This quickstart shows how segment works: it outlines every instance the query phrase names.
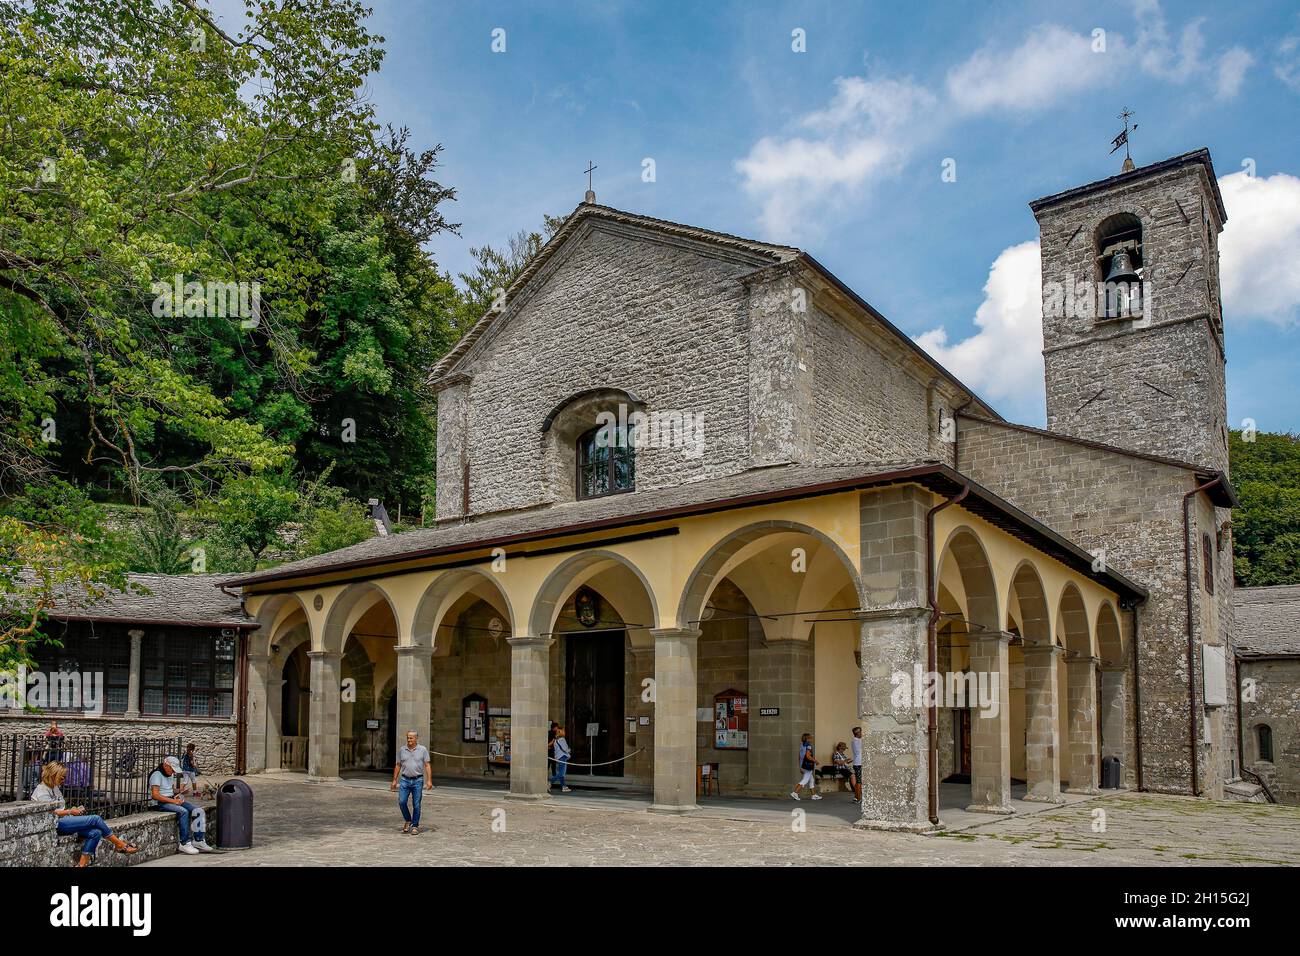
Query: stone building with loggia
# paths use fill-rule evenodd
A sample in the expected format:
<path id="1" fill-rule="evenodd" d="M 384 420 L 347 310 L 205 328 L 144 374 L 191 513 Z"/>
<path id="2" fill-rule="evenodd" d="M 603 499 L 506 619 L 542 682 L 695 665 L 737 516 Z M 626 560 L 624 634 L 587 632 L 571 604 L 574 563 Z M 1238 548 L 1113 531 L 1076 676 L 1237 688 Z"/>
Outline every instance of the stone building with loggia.
<path id="1" fill-rule="evenodd" d="M 1008 423 L 807 253 L 583 202 L 508 291 L 431 373 L 438 396 L 437 525 L 246 576 L 234 582 L 259 625 L 249 649 L 247 748 L 251 770 L 281 765 L 285 669 L 302 656 L 308 661 L 307 774 L 336 778 L 348 728 L 338 692 L 345 662 L 362 656 L 388 678 L 396 728 L 416 727 L 438 752 L 438 773 L 481 774 L 478 758 L 508 743 L 512 794 L 544 799 L 547 721 L 566 723 L 578 763 L 594 763 L 593 777 L 652 790 L 656 809 L 691 810 L 702 764 L 718 775 L 723 792 L 781 796 L 792 786 L 800 733 L 815 732 L 822 757 L 857 724 L 865 728 L 864 825 L 924 829 L 944 799 L 995 813 L 1097 787 L 1102 758 L 1118 757 L 1126 786 L 1216 796 L 1239 774 L 1234 732 L 1231 543 L 1217 242 L 1226 215 L 1208 153 L 1203 149 L 1038 200 L 1045 303 L 1062 283 L 1095 284 L 1123 271 L 1147 292 L 1136 311 L 1054 309 L 1044 318 L 1048 428 Z M 994 710 L 904 699 L 896 691 L 918 669 L 985 679 L 1007 705 Z"/>
<path id="2" fill-rule="evenodd" d="M 46 681 L 46 696 L 22 700 L 14 691 L 19 675 L 13 674 L 0 714 L 0 734 L 41 734 L 53 716 L 68 735 L 96 734 L 128 740 L 179 737 L 196 745 L 202 770 L 213 773 L 234 773 L 242 764 L 240 721 L 241 656 L 250 644 L 245 636 L 259 625 L 243 611 L 239 595 L 219 589 L 231 575 L 165 575 L 130 574 L 126 591 L 110 591 L 100 600 L 60 600 L 48 613 L 43 632 L 55 641 L 34 646 L 35 667 Z M 76 698 L 52 692 L 57 683 L 76 680 Z M 77 679 L 84 675 L 99 675 L 97 687 Z M 26 674 L 24 691 L 37 685 Z"/>
<path id="3" fill-rule="evenodd" d="M 398 733 L 414 727 L 435 752 L 438 774 L 507 772 L 512 796 L 545 800 L 547 722 L 564 722 L 588 783 L 646 789 L 664 812 L 694 809 L 705 765 L 727 795 L 784 796 L 795 782 L 800 733 L 815 733 L 822 762 L 855 725 L 865 731 L 862 826 L 925 830 L 951 806 L 997 813 L 1098 788 L 1103 759 L 1118 758 L 1124 786 L 1218 797 L 1238 774 L 1232 633 L 1232 554 L 1217 243 L 1226 216 L 1208 153 L 1202 149 L 1032 202 L 1042 233 L 1048 428 L 1009 423 L 806 252 L 599 206 L 589 194 L 503 297 L 432 371 L 438 418 L 437 524 L 222 582 L 240 595 L 250 621 L 238 694 L 247 771 L 304 769 L 310 779 L 329 780 L 361 762 L 383 765 Z M 1062 307 L 1060 292 L 1119 276 L 1144 289 L 1136 309 Z M 919 671 L 981 689 L 999 705 L 900 693 Z"/>

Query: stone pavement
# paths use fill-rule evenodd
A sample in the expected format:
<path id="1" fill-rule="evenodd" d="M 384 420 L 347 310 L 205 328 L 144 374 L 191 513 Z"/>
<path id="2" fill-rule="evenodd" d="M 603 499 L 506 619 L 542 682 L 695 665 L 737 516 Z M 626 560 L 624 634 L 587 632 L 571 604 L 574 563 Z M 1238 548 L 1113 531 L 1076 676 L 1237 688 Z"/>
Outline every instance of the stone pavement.
<path id="1" fill-rule="evenodd" d="M 200 857 L 172 856 L 146 866 L 405 865 L 1033 865 L 1300 865 L 1300 808 L 1209 801 L 1170 796 L 1121 793 L 1024 816 L 990 818 L 987 824 L 946 835 L 923 836 L 855 830 L 842 820 L 842 808 L 780 801 L 748 801 L 753 807 L 717 806 L 683 817 L 646 813 L 643 800 L 571 794 L 538 803 L 507 799 L 503 791 L 445 784 L 424 796 L 422 835 L 403 836 L 395 799 L 382 779 L 308 785 L 300 776 L 285 774 L 245 777 L 255 792 L 255 848 Z M 806 829 L 797 833 L 792 826 L 794 810 L 807 810 Z M 1105 832 L 1094 832 L 1096 810 L 1104 811 Z"/>

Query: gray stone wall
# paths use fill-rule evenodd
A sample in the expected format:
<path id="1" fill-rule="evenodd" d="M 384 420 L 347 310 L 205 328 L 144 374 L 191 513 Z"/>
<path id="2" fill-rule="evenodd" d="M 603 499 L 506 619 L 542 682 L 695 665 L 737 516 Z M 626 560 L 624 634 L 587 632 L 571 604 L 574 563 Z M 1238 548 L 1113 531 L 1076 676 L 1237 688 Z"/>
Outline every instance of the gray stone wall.
<path id="1" fill-rule="evenodd" d="M 472 379 L 465 393 L 471 513 L 538 506 L 559 498 L 544 480 L 542 424 L 547 414 L 564 399 L 587 389 L 615 386 L 636 395 L 651 410 L 675 409 L 704 414 L 709 453 L 691 458 L 679 448 L 643 448 L 637 456 L 637 488 L 647 489 L 743 471 L 749 456 L 747 290 L 738 277 L 761 263 L 753 257 L 721 253 L 699 244 L 653 242 L 603 225 L 573 239 L 535 280 L 526 300 L 512 308 L 467 356 L 463 369 Z M 458 396 L 440 395 L 438 517 L 455 515 L 444 469 L 454 452 L 441 446 L 451 442 Z"/>
<path id="2" fill-rule="evenodd" d="M 200 767 L 204 775 L 226 775 L 235 773 L 236 739 L 237 728 L 233 719 L 221 720 L 181 719 L 150 717 L 135 719 L 120 717 L 65 717 L 56 715 L 60 726 L 68 735 L 87 734 L 104 735 L 122 740 L 171 738 L 179 736 L 184 744 L 195 743 Z M 48 726 L 50 716 L 0 717 L 0 734 L 21 733 L 42 733 Z"/>
<path id="3" fill-rule="evenodd" d="M 1066 201 L 1038 212 L 1045 305 L 1043 322 L 1048 429 L 1227 470 L 1225 379 L 1219 298 L 1217 237 L 1222 228 L 1204 166 L 1195 163 Z M 1117 213 L 1130 213 L 1141 219 L 1145 278 L 1150 285 L 1146 312 L 1137 320 L 1105 320 L 1094 315 L 1059 315 L 1050 306 L 1049 283 L 1098 283 L 1109 264 L 1098 260 L 1097 233 L 1107 218 Z"/>
<path id="4" fill-rule="evenodd" d="M 1195 476 L 1187 470 L 977 419 L 960 418 L 958 469 L 1087 550 L 1104 549 L 1108 565 L 1148 588 L 1151 597 L 1139 610 L 1144 785 L 1151 790 L 1183 793 L 1191 791 L 1187 693 L 1186 610 L 1181 511 L 1183 495 L 1196 486 Z M 1212 792 L 1225 774 L 1224 737 L 1233 711 L 1223 707 L 1212 718 L 1216 743 L 1203 747 L 1199 756 L 1202 786 Z M 1199 646 L 1206 638 L 1201 608 L 1208 598 L 1201 585 L 1199 534 L 1193 552 L 1195 659 L 1198 710 L 1203 712 Z M 1215 604 L 1231 601 L 1231 547 L 1219 554 Z M 1133 740 L 1135 708 L 1128 707 L 1124 763 L 1126 783 L 1135 785 Z M 1211 644 L 1228 644 L 1231 622 L 1230 612 L 1215 615 Z M 1214 517 L 1198 516 L 1194 528 L 1223 521 L 1228 513 L 1206 508 Z"/>
<path id="5" fill-rule="evenodd" d="M 791 462 L 890 462 L 947 456 L 949 446 L 937 441 L 940 408 L 951 409 L 955 388 L 935 389 L 935 372 L 871 318 L 812 288 L 815 283 L 794 264 L 772 265 L 756 256 L 599 223 L 574 237 L 472 348 L 439 394 L 437 515 L 441 521 L 461 517 L 464 467 L 468 467 L 470 514 L 543 506 L 573 500 L 572 467 L 561 467 L 575 452 L 567 434 L 562 449 L 542 427 L 546 416 L 568 399 L 587 390 L 617 388 L 636 396 L 646 413 L 675 410 L 703 416 L 705 454 L 689 454 L 681 447 L 642 447 L 636 453 L 636 489 L 646 490 L 732 474 L 754 467 Z"/>
<path id="6" fill-rule="evenodd" d="M 79 859 L 84 838 L 73 835 L 57 835 L 55 815 L 51 812 L 52 803 L 20 801 L 0 806 L 0 868 L 25 867 L 73 867 Z M 125 867 L 163 858 L 177 852 L 179 833 L 174 815 L 148 811 L 106 820 L 115 835 L 138 847 L 139 853 L 127 855 L 117 853 L 106 839 L 100 842 L 94 863 L 96 867 Z M 216 846 L 215 811 L 211 804 L 205 805 L 207 821 L 206 837 L 209 844 Z"/>
<path id="7" fill-rule="evenodd" d="M 1241 674 L 1243 682 L 1249 679 L 1255 681 L 1254 700 L 1242 703 L 1242 726 L 1244 766 L 1264 779 L 1277 800 L 1282 803 L 1300 806 L 1300 658 L 1262 660 L 1242 659 Z M 1272 733 L 1273 760 L 1260 760 L 1258 729 L 1261 724 L 1267 725 Z"/>
<path id="8" fill-rule="evenodd" d="M 814 338 L 815 414 L 816 462 L 827 464 L 862 461 L 873 462 L 894 462 L 925 459 L 933 456 L 935 423 L 931 419 L 926 385 L 915 376 L 916 360 L 905 358 L 899 351 L 888 355 L 866 339 L 865 333 L 817 308 L 813 310 L 811 324 Z"/>

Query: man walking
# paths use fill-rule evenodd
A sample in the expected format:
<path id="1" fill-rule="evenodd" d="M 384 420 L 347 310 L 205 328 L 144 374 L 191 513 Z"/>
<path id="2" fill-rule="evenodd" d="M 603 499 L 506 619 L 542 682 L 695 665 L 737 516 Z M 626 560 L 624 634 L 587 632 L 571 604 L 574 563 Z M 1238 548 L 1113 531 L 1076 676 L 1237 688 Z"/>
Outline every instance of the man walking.
<path id="1" fill-rule="evenodd" d="M 423 789 L 433 790 L 429 750 L 418 742 L 418 735 L 414 729 L 406 733 L 406 744 L 400 749 L 390 790 L 398 791 L 398 803 L 405 822 L 401 832 L 418 836 Z M 412 806 L 408 811 L 408 797 Z"/>

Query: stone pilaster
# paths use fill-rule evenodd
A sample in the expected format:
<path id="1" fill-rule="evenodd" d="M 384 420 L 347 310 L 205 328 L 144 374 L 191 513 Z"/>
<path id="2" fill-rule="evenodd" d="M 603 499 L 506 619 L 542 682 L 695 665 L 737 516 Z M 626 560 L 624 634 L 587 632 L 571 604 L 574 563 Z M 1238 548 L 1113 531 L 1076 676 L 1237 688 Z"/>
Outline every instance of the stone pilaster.
<path id="1" fill-rule="evenodd" d="M 647 701 L 642 682 L 645 678 L 653 679 L 655 671 L 655 650 L 653 646 L 634 646 L 630 647 L 634 665 L 633 671 L 635 683 L 632 689 L 634 698 L 633 715 L 637 718 L 636 749 L 643 749 L 641 753 L 627 762 L 630 766 L 626 772 L 630 775 L 647 781 L 652 779 L 654 762 L 655 703 L 653 697 Z M 640 726 L 640 717 L 649 718 L 648 726 Z"/>
<path id="2" fill-rule="evenodd" d="M 1097 695 L 1096 676 L 1097 660 L 1091 656 L 1066 661 L 1068 687 L 1067 698 L 1070 751 L 1069 784 L 1068 793 L 1098 793 L 1098 760 L 1096 699 Z"/>
<path id="3" fill-rule="evenodd" d="M 1061 803 L 1062 799 L 1060 791 L 1060 751 L 1058 722 L 1059 696 L 1057 661 L 1062 648 L 1044 642 L 1024 645 L 1026 748 L 1026 771 L 1027 793 L 1025 799 L 1034 802 Z"/>
<path id="4" fill-rule="evenodd" d="M 429 646 L 400 646 L 396 648 L 397 658 L 396 692 L 397 696 L 397 726 L 388 730 L 394 735 L 398 750 L 405 742 L 405 734 L 409 730 L 415 729 L 420 743 L 432 750 L 431 725 L 432 685 L 433 673 L 432 660 L 433 648 Z"/>
<path id="5" fill-rule="evenodd" d="M 931 827 L 928 818 L 928 741 L 926 712 L 917 695 L 897 695 L 897 675 L 905 675 L 907 688 L 911 688 L 917 669 L 925 671 L 929 608 L 911 606 L 859 611 L 862 666 L 859 690 L 859 710 L 863 732 L 863 795 L 861 819 L 854 825 L 860 828 L 921 831 Z"/>
<path id="6" fill-rule="evenodd" d="M 245 721 L 245 765 L 247 773 L 260 773 L 268 767 L 267 739 L 269 709 L 268 702 L 268 689 L 269 659 L 267 655 L 249 653 L 247 657 L 247 687 Z"/>
<path id="7" fill-rule="evenodd" d="M 308 781 L 327 781 L 339 779 L 340 744 L 341 653 L 331 651 L 309 651 L 307 655 L 310 661 L 310 688 L 311 698 L 308 757 Z"/>
<path id="8" fill-rule="evenodd" d="M 126 706 L 124 716 L 130 718 L 137 718 L 141 716 L 141 668 L 142 642 L 145 631 L 137 629 L 133 629 L 127 632 L 130 638 L 128 689 Z"/>
<path id="9" fill-rule="evenodd" d="M 277 653 L 269 662 L 265 683 L 265 691 L 267 706 L 267 718 L 265 724 L 265 770 L 282 770 L 281 757 L 283 718 L 283 687 L 285 683 L 283 676 L 284 661 Z"/>
<path id="10" fill-rule="evenodd" d="M 1120 666 L 1102 668 L 1100 677 L 1101 683 L 1101 742 L 1100 751 L 1103 756 L 1117 756 L 1127 765 L 1128 742 L 1127 725 L 1127 668 Z M 1125 765 L 1124 770 L 1130 769 Z"/>
<path id="11" fill-rule="evenodd" d="M 547 758 L 547 741 L 549 696 L 548 689 L 550 649 L 554 639 L 547 637 L 520 636 L 507 639 L 512 651 L 511 682 L 511 750 L 510 797 L 518 799 L 540 800 L 549 798 Z"/>
<path id="12" fill-rule="evenodd" d="M 972 811 L 1005 814 L 1012 813 L 1010 776 L 1009 689 L 1008 633 L 970 634 L 970 671 L 975 674 L 981 687 L 987 686 L 990 692 L 996 694 L 996 707 L 989 706 L 992 702 L 980 701 L 981 706 L 972 706 L 971 758 L 972 768 L 972 804 L 966 808 Z"/>
<path id="13" fill-rule="evenodd" d="M 814 704 L 815 679 L 812 640 L 788 639 L 763 640 L 760 647 L 752 648 L 749 664 L 749 761 L 747 793 L 766 796 L 783 796 L 789 793 L 798 779 L 798 756 L 801 733 L 813 731 L 815 715 Z M 772 717 L 758 716 L 763 708 L 779 708 L 779 714 Z M 819 755 L 825 745 L 819 745 Z"/>
<path id="14" fill-rule="evenodd" d="M 686 812 L 696 809 L 696 721 L 697 675 L 699 628 L 652 629 L 655 642 L 654 799 L 651 810 L 663 812 Z"/>

